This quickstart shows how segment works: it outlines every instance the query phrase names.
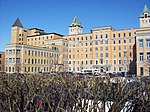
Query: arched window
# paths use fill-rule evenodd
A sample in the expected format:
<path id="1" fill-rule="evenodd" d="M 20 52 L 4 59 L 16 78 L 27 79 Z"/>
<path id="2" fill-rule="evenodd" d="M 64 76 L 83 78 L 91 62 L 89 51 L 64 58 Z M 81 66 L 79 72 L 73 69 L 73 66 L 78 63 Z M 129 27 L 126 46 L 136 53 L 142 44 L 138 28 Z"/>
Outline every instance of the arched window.
<path id="1" fill-rule="evenodd" d="M 144 14 L 144 17 L 147 18 L 147 14 Z"/>

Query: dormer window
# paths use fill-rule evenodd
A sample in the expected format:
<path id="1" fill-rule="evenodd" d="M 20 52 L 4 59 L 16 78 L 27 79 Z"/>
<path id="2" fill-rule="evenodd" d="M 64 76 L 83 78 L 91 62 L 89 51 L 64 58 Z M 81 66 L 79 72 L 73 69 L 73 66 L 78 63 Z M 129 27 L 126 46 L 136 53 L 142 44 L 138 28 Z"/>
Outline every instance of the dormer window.
<path id="1" fill-rule="evenodd" d="M 147 18 L 147 14 L 144 14 L 144 18 Z"/>

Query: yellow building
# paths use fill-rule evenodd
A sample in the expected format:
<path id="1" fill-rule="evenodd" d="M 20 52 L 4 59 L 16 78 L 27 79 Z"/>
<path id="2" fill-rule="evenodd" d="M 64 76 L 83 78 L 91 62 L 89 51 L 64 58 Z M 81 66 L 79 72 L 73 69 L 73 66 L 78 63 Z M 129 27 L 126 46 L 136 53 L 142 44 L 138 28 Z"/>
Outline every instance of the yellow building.
<path id="1" fill-rule="evenodd" d="M 5 52 L 0 52 L 0 72 L 4 72 L 5 70 Z"/>
<path id="2" fill-rule="evenodd" d="M 53 70 L 55 70 L 55 62 L 53 58 L 55 57 L 57 60 L 58 55 L 58 51 L 57 47 L 53 46 L 50 48 L 46 48 L 34 46 L 29 45 L 13 44 L 9 44 L 7 45 L 6 46 L 6 72 L 11 73 L 17 72 L 21 73 L 28 72 L 34 73 L 45 72 L 49 72 Z"/>
<path id="3" fill-rule="evenodd" d="M 17 18 L 15 22 L 12 26 L 12 31 L 11 44 L 6 45 L 6 54 L 5 61 L 6 59 L 5 69 L 6 67 L 6 72 L 10 73 L 19 72 L 23 73 L 26 72 L 32 73 L 45 72 L 56 71 L 58 63 L 57 61 L 58 59 L 59 54 L 58 51 L 58 46 L 54 45 L 46 45 L 46 42 L 53 39 L 62 37 L 64 35 L 62 35 L 55 33 L 47 33 L 42 30 L 37 28 L 33 28 L 29 29 L 24 28 L 19 19 Z"/>
<path id="4" fill-rule="evenodd" d="M 139 76 L 143 76 L 150 75 L 150 11 L 146 5 L 145 6 L 141 14 L 140 15 L 139 20 L 140 18 L 140 27 L 136 32 L 136 50 L 137 58 L 136 56 L 137 62 L 136 61 L 137 66 L 137 75 Z"/>
<path id="5" fill-rule="evenodd" d="M 140 27 L 136 28 L 117 30 L 110 26 L 104 26 L 100 27 L 92 28 L 90 33 L 83 33 L 82 31 L 83 27 L 77 17 L 75 17 L 69 26 L 68 29 L 69 32 L 67 36 L 64 36 L 60 34 L 54 33 L 47 33 L 43 30 L 38 28 L 33 28 L 29 29 L 25 29 L 18 18 L 12 26 L 12 35 L 11 44 L 6 46 L 6 58 L 6 62 L 14 62 L 11 60 L 17 60 L 18 56 L 12 57 L 7 54 L 11 50 L 17 53 L 18 49 L 20 52 L 20 60 L 21 68 L 23 68 L 22 72 L 51 72 L 51 65 L 55 65 L 52 70 L 73 71 L 80 71 L 83 69 L 100 69 L 101 73 L 104 72 L 125 72 L 125 76 L 127 72 L 133 73 L 139 76 L 142 75 L 149 75 L 148 71 L 150 71 L 150 66 L 146 67 L 150 53 L 149 45 L 150 41 L 150 12 L 146 4 L 139 18 Z M 45 57 L 41 56 L 37 57 L 33 54 L 38 51 L 43 54 L 43 53 L 54 54 L 51 58 L 52 63 L 48 61 L 50 61 L 49 56 Z M 13 64 L 6 64 L 7 71 L 14 72 Z M 34 63 L 39 59 L 40 61 L 45 59 L 47 63 L 43 65 L 38 65 L 42 63 Z M 34 53 L 28 57 L 29 56 L 24 53 L 29 51 Z M 31 59 L 33 63 L 27 63 L 27 65 L 23 64 L 30 59 Z"/>
<path id="6" fill-rule="evenodd" d="M 103 27 L 93 28 L 89 34 L 73 34 L 63 37 L 67 39 L 68 39 L 68 64 L 69 70 L 74 71 L 79 71 L 83 69 L 93 69 L 91 68 L 101 69 L 101 72 L 125 72 L 129 71 L 135 73 L 135 55 L 133 51 L 135 48 L 135 29 L 115 30 L 113 27 L 109 26 L 105 26 Z M 79 27 L 79 25 L 75 25 L 74 26 L 72 22 L 72 27 L 75 27 L 71 29 L 73 29 L 77 26 Z M 81 26 L 81 24 L 82 23 L 78 22 L 77 18 L 75 18 L 77 22 L 74 24 L 80 23 Z M 69 30 L 70 28 L 71 26 L 69 26 Z"/>

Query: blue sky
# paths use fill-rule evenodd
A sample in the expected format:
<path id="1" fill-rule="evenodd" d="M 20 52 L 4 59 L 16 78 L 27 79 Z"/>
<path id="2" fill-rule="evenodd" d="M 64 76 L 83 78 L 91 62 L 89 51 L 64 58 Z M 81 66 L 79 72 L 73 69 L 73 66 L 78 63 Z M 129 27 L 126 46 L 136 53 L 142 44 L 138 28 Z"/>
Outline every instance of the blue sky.
<path id="1" fill-rule="evenodd" d="M 43 29 L 46 32 L 54 32 L 66 35 L 68 34 L 68 26 L 72 21 L 75 16 L 77 16 L 83 27 L 83 33 L 89 33 L 92 28 L 95 27 L 105 26 L 110 25 L 117 29 L 138 28 L 139 26 L 139 21 L 138 17 L 142 11 L 145 4 L 150 8 L 150 0 L 0 0 L 0 51 L 4 51 L 5 49 L 5 44 L 9 44 L 11 41 L 11 27 L 17 17 L 21 20 L 22 23 L 25 28 L 31 28 L 35 27 Z"/>

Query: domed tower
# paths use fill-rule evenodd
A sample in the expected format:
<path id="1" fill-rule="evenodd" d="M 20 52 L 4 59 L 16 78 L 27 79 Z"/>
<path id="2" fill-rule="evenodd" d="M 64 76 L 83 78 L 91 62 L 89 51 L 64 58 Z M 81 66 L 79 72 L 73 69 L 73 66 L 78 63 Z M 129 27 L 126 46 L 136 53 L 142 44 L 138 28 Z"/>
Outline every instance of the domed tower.
<path id="1" fill-rule="evenodd" d="M 23 26 L 20 21 L 18 17 L 12 26 L 11 40 L 11 43 L 23 44 L 27 44 L 27 29 L 23 28 Z"/>
<path id="2" fill-rule="evenodd" d="M 77 17 L 75 17 L 72 22 L 69 26 L 69 35 L 78 34 L 82 34 L 82 28 L 84 27 L 81 26 L 81 22 L 78 21 Z"/>
<path id="3" fill-rule="evenodd" d="M 143 10 L 141 14 L 140 15 L 139 19 L 140 23 L 140 27 L 150 27 L 150 11 L 146 5 L 145 5 Z"/>

